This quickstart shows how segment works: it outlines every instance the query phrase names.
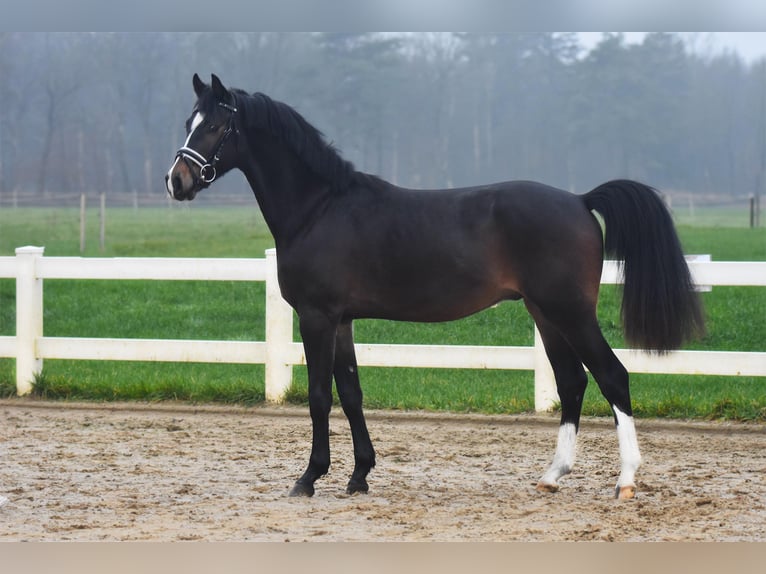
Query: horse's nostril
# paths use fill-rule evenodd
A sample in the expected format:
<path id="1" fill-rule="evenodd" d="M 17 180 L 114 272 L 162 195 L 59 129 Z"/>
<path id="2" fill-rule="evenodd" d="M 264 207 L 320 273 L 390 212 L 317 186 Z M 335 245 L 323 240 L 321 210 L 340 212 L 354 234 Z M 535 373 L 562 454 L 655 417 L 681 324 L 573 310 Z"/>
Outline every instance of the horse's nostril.
<path id="1" fill-rule="evenodd" d="M 172 183 L 172 187 L 174 191 L 174 193 L 181 190 L 182 188 L 182 184 L 180 176 L 175 175 L 177 176 L 173 176 Z"/>

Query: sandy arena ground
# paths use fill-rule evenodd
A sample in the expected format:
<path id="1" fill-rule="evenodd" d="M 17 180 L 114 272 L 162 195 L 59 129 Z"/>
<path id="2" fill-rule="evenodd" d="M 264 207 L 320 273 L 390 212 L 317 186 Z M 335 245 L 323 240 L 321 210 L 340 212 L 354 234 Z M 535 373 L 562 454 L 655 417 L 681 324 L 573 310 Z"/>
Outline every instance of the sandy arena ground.
<path id="1" fill-rule="evenodd" d="M 197 407 L 178 405 L 73 405 L 13 400 L 0 401 L 0 493 L 10 500 L 0 511 L 0 541 L 128 540 L 291 541 L 549 541 L 572 540 L 639 541 L 766 541 L 766 427 L 762 425 L 637 421 L 644 463 L 638 474 L 638 497 L 623 503 L 612 498 L 619 467 L 616 435 L 609 420 L 583 420 L 575 472 L 562 480 L 558 494 L 541 494 L 533 488 L 552 458 L 558 424 L 553 416 L 452 416 L 378 412 L 368 413 L 368 424 L 378 455 L 378 465 L 370 475 L 370 494 L 349 496 L 343 493 L 353 465 L 350 436 L 345 418 L 335 412 L 331 422 L 332 467 L 312 499 L 290 499 L 286 493 L 307 464 L 311 423 L 306 409 Z"/>

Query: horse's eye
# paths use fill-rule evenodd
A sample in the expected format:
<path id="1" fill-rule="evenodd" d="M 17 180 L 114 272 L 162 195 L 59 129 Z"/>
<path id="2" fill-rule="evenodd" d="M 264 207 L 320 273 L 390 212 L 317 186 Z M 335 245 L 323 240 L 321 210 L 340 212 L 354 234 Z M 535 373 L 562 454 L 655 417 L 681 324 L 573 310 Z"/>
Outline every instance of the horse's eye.
<path id="1" fill-rule="evenodd" d="M 218 128 L 219 127 L 215 124 L 210 124 L 208 127 L 208 131 L 213 132 L 217 130 Z"/>

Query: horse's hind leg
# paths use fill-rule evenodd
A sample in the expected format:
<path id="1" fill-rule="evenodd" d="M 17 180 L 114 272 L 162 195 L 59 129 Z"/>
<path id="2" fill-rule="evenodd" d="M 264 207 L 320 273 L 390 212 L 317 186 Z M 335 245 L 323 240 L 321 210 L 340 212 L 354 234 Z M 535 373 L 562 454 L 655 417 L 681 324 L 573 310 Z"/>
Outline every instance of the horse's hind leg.
<path id="1" fill-rule="evenodd" d="M 582 363 L 572 348 L 557 329 L 543 317 L 538 308 L 527 301 L 527 306 L 535 321 L 542 338 L 546 352 L 553 369 L 562 411 L 556 450 L 550 467 L 538 482 L 537 490 L 552 492 L 558 491 L 558 479 L 572 471 L 576 453 L 576 442 L 583 399 L 588 380 Z"/>
<path id="2" fill-rule="evenodd" d="M 526 300 L 527 307 L 537 323 L 555 374 L 562 407 L 562 421 L 556 453 L 550 469 L 541 479 L 538 488 L 545 490 L 555 490 L 557 479 L 570 470 L 574 455 L 575 441 L 587 378 L 582 367 L 583 362 L 592 373 L 601 391 L 613 410 L 618 435 L 621 463 L 621 470 L 616 489 L 617 498 L 632 498 L 635 494 L 635 474 L 641 461 L 632 414 L 628 374 L 604 338 L 595 315 L 595 306 L 579 304 L 574 299 L 567 302 L 558 301 L 542 306 Z"/>
<path id="3" fill-rule="evenodd" d="M 338 394 L 345 414 L 349 422 L 352 434 L 355 463 L 355 467 L 347 487 L 347 493 L 368 492 L 368 485 L 365 477 L 375 465 L 375 453 L 368 432 L 362 408 L 362 394 L 354 348 L 352 322 L 340 323 L 337 331 L 334 372 Z"/>
<path id="4" fill-rule="evenodd" d="M 617 358 L 603 336 L 595 317 L 580 322 L 576 327 L 566 330 L 565 336 L 594 377 L 603 395 L 609 403 L 613 411 L 618 437 L 621 462 L 621 470 L 616 487 L 616 497 L 622 499 L 634 498 L 635 494 L 635 474 L 641 462 L 641 458 L 637 440 L 630 398 L 628 372 Z"/>

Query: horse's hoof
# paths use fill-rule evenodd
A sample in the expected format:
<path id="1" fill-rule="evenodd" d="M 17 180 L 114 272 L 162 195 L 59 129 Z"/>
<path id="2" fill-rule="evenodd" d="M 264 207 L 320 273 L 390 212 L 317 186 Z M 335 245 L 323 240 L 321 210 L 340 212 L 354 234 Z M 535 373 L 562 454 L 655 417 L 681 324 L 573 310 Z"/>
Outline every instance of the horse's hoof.
<path id="1" fill-rule="evenodd" d="M 358 494 L 356 493 L 367 494 L 369 491 L 369 486 L 365 480 L 356 480 L 352 479 L 348 484 L 346 491 L 348 495 Z"/>
<path id="2" fill-rule="evenodd" d="M 313 485 L 299 482 L 296 482 L 289 494 L 289 497 L 312 497 L 315 492 Z"/>
<path id="3" fill-rule="evenodd" d="M 622 500 L 626 500 L 633 499 L 636 494 L 636 489 L 635 485 L 627 485 L 629 486 L 616 487 L 616 491 L 615 494 L 617 499 Z"/>
<path id="4" fill-rule="evenodd" d="M 539 482 L 536 487 L 536 490 L 540 492 L 551 493 L 555 493 L 559 491 L 559 486 L 556 484 L 551 484 Z"/>

